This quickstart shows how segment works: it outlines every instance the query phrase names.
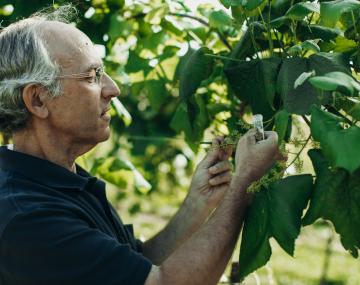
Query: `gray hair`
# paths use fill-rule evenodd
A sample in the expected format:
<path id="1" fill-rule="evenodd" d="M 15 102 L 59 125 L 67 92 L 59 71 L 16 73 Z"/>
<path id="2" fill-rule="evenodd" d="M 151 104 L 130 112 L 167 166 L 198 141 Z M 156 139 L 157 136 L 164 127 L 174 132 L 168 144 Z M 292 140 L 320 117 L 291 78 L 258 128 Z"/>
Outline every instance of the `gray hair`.
<path id="1" fill-rule="evenodd" d="M 65 5 L 55 10 L 46 9 L 37 13 L 30 17 L 14 23 L 5 28 L 0 31 L 0 131 L 6 134 L 10 134 L 25 127 L 30 117 L 30 114 L 23 101 L 22 94 L 24 87 L 29 84 L 38 84 L 44 87 L 52 98 L 60 95 L 60 83 L 58 79 L 60 68 L 50 57 L 44 38 L 39 27 L 42 24 L 47 21 L 57 21 L 65 23 L 69 23 L 70 17 L 77 13 L 73 5 Z"/>

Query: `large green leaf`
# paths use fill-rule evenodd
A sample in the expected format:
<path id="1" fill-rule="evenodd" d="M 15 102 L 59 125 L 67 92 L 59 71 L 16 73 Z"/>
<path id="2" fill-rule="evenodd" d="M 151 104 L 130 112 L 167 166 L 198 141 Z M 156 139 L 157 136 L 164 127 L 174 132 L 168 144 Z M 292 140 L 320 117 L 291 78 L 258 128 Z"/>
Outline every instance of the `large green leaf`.
<path id="1" fill-rule="evenodd" d="M 235 66 L 226 69 L 225 73 L 232 88 L 236 95 L 243 101 L 248 102 L 251 106 L 253 113 L 259 113 L 263 115 L 265 120 L 267 120 L 273 116 L 274 112 L 273 107 L 273 103 L 276 91 L 276 82 L 277 76 L 281 62 L 281 58 L 267 58 L 269 59 L 246 61 L 240 62 Z"/>
<path id="2" fill-rule="evenodd" d="M 286 12 L 285 16 L 292 19 L 297 20 L 301 20 L 310 13 L 314 12 L 316 13 L 320 13 L 320 8 L 318 3 L 306 2 L 300 2 L 302 3 L 298 3 L 290 7 L 290 9 Z"/>
<path id="3" fill-rule="evenodd" d="M 183 100 L 189 100 L 193 96 L 203 80 L 207 79 L 211 74 L 213 69 L 214 61 L 212 57 L 207 56 L 207 54 L 212 54 L 211 50 L 206 47 L 202 47 L 192 54 L 187 61 L 180 75 L 180 98 Z"/>
<path id="4" fill-rule="evenodd" d="M 356 90 L 358 95 L 360 88 L 360 84 L 349 75 L 345 73 L 341 72 L 331 72 L 321 76 L 316 76 L 309 79 L 310 83 L 317 88 L 327 91 L 337 91 L 344 94 L 348 96 L 353 96 Z"/>
<path id="5" fill-rule="evenodd" d="M 242 237 L 239 262 L 240 266 L 240 276 L 242 278 L 264 265 L 269 260 L 271 253 L 271 249 L 269 241 L 271 237 L 275 238 L 279 244 L 288 254 L 293 255 L 295 239 L 299 236 L 302 214 L 307 205 L 311 193 L 312 185 L 312 179 L 311 175 L 298 175 L 279 180 L 271 184 L 268 189 L 264 189 L 256 194 L 253 202 L 246 216 Z"/>
<path id="6" fill-rule="evenodd" d="M 347 170 L 352 173 L 360 167 L 360 149 L 359 145 L 360 139 L 360 128 L 356 126 L 352 126 L 346 129 L 342 128 L 341 125 L 342 119 L 334 115 L 324 111 L 317 107 L 312 107 L 311 128 L 311 132 L 314 139 L 320 142 L 324 155 L 330 162 L 332 166 L 345 168 Z"/>
<path id="7" fill-rule="evenodd" d="M 321 21 L 323 25 L 330 27 L 334 27 L 340 18 L 343 13 L 355 10 L 355 9 L 360 8 L 360 2 L 357 0 L 334 0 L 336 1 L 331 1 L 321 2 L 320 7 Z"/>
<path id="8" fill-rule="evenodd" d="M 297 57 L 284 59 L 279 74 L 277 84 L 277 90 L 281 95 L 284 102 L 284 108 L 290 113 L 301 114 L 309 114 L 311 105 L 315 104 L 318 105 L 327 103 L 330 98 L 330 92 L 320 92 L 313 88 L 309 82 L 306 82 L 296 88 L 295 87 L 295 82 L 302 73 L 314 71 L 316 75 L 322 75 L 329 72 L 335 71 L 339 71 L 347 73 L 350 73 L 350 69 L 347 66 L 347 64 L 343 55 L 335 53 L 318 53 L 306 58 L 301 58 Z"/>
<path id="9" fill-rule="evenodd" d="M 341 241 L 345 249 L 349 250 L 354 257 L 358 257 L 358 251 L 360 247 L 360 216 L 360 170 L 351 175 L 343 169 L 331 170 L 327 161 L 320 150 L 310 150 L 309 154 L 316 172 L 316 178 L 315 189 L 312 195 L 309 208 L 304 218 L 303 223 L 305 225 L 311 224 L 320 218 L 330 220 L 334 225 L 336 232 L 340 234 Z"/>

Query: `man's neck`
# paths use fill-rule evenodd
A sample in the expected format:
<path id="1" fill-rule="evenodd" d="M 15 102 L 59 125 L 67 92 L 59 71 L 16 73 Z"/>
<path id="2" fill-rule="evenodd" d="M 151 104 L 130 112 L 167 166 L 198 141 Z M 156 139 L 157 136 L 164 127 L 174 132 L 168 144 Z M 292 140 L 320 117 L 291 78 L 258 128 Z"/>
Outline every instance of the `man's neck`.
<path id="1" fill-rule="evenodd" d="M 91 148 L 88 146 L 80 146 L 72 143 L 67 140 L 63 137 L 57 137 L 53 136 L 49 133 L 45 135 L 43 133 L 39 134 L 37 131 L 32 129 L 33 130 L 23 130 L 13 134 L 13 139 L 14 143 L 13 150 L 27 154 L 44 159 L 59 165 L 73 172 L 76 172 L 76 168 L 75 163 L 76 158 L 88 151 Z"/>

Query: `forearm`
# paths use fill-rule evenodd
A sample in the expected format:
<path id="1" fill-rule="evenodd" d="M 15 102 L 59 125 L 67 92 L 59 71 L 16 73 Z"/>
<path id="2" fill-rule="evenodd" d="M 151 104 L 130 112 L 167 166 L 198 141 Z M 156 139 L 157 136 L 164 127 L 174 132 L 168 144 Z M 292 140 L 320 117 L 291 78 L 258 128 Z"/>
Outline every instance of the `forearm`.
<path id="1" fill-rule="evenodd" d="M 196 284 L 217 284 L 231 256 L 240 232 L 248 202 L 244 189 L 240 189 L 243 194 L 227 195 L 208 221 L 200 227 L 200 229 L 195 233 L 173 252 L 169 258 L 165 260 L 154 275 L 157 275 L 156 282 L 152 283 L 147 283 L 147 285 L 158 284 L 185 284 L 189 285 Z M 233 189 L 230 191 L 239 191 L 239 189 Z"/>
<path id="2" fill-rule="evenodd" d="M 169 257 L 171 253 L 193 234 L 203 223 L 210 213 L 201 211 L 199 206 L 186 199 L 178 211 L 164 229 L 152 238 L 143 244 L 143 254 L 155 264 L 161 264 L 165 259 Z"/>

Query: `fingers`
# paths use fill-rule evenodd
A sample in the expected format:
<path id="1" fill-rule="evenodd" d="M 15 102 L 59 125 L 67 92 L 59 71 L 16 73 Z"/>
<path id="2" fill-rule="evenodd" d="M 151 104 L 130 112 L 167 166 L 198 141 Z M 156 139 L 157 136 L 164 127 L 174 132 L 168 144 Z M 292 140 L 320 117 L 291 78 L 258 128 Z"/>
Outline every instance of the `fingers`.
<path id="1" fill-rule="evenodd" d="M 212 166 L 217 162 L 220 160 L 226 160 L 231 156 L 232 152 L 232 145 L 223 147 L 220 145 L 222 145 L 224 141 L 224 137 L 217 137 L 212 140 L 212 144 L 211 149 L 208 153 L 203 161 L 202 166 L 207 168 Z"/>
<path id="2" fill-rule="evenodd" d="M 209 184 L 212 186 L 215 186 L 223 184 L 230 183 L 232 176 L 230 171 L 228 171 L 217 175 L 213 177 L 209 180 Z"/>
<path id="3" fill-rule="evenodd" d="M 213 166 L 209 168 L 209 173 L 215 175 L 213 174 L 218 174 L 232 169 L 232 165 L 229 161 L 225 160 L 220 162 L 219 162 L 214 165 Z"/>

